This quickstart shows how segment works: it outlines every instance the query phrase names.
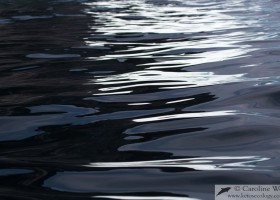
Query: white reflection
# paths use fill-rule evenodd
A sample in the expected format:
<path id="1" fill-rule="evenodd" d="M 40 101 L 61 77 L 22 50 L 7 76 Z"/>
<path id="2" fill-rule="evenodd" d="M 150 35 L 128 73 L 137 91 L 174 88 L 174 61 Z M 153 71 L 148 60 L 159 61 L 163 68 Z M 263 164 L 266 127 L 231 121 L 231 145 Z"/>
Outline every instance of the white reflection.
<path id="1" fill-rule="evenodd" d="M 183 99 L 172 101 L 167 102 L 166 104 L 170 104 L 182 102 L 188 101 L 195 100 L 195 98 L 190 98 L 186 99 Z"/>
<path id="2" fill-rule="evenodd" d="M 193 118 L 209 117 L 224 116 L 229 116 L 238 114 L 240 114 L 236 112 L 238 111 L 230 110 L 227 111 L 220 111 L 204 112 L 190 113 L 186 113 L 170 115 L 165 115 L 161 116 L 144 118 L 136 119 L 132 120 L 135 122 L 150 122 L 166 120 L 175 119 Z"/>
<path id="3" fill-rule="evenodd" d="M 136 105 L 134 106 L 139 105 L 148 105 L 152 103 L 147 103 L 143 102 L 145 103 L 131 103 L 127 105 Z"/>
<path id="4" fill-rule="evenodd" d="M 186 88 L 206 86 L 221 84 L 239 82 L 248 81 L 254 79 L 249 79 L 243 76 L 246 74 L 222 75 L 217 75 L 212 72 L 171 72 L 152 70 L 142 70 L 144 71 L 139 71 L 128 73 L 121 74 L 117 75 L 100 76 L 93 80 L 88 84 L 111 85 L 116 85 L 118 86 L 100 88 L 99 91 L 112 91 L 145 86 L 160 86 L 160 89 L 171 89 Z"/>
<path id="5" fill-rule="evenodd" d="M 107 196 L 94 196 L 94 198 L 105 198 L 110 199 L 127 200 L 200 200 L 196 198 L 183 197 L 169 196 L 117 196 L 109 195 Z"/>
<path id="6" fill-rule="evenodd" d="M 121 92 L 117 92 L 103 93 L 98 93 L 93 95 L 113 95 L 124 94 L 128 94 L 132 92 L 133 91 L 119 91 Z"/>
<path id="7" fill-rule="evenodd" d="M 252 52 L 258 50 L 258 46 L 251 45 L 248 41 L 264 41 L 275 36 L 275 32 L 269 33 L 262 28 L 262 19 L 253 14 L 261 14 L 264 7 L 260 1 L 256 2 L 241 0 L 235 1 L 201 2 L 180 0 L 172 1 L 154 1 L 132 0 L 123 1 L 113 0 L 103 0 L 95 2 L 88 2 L 85 12 L 93 17 L 94 23 L 89 24 L 94 33 L 83 39 L 87 47 L 101 49 L 112 49 L 104 54 L 86 58 L 92 60 L 112 60 L 122 62 L 130 62 L 130 59 L 137 59 L 135 66 L 138 71 L 111 76 L 95 77 L 88 84 L 100 85 L 105 86 L 99 89 L 103 93 L 97 93 L 93 95 L 103 95 L 126 94 L 130 92 L 124 90 L 139 87 L 158 87 L 162 89 L 177 89 L 206 86 L 246 81 L 254 81 L 258 79 L 246 78 L 242 72 L 234 73 L 229 60 L 237 59 L 237 68 L 252 66 L 256 67 L 259 61 L 250 65 L 242 63 L 242 58 L 253 56 Z M 230 75 L 220 75 L 209 72 L 177 72 L 159 71 L 198 65 L 204 65 L 209 63 L 217 63 L 217 66 L 224 65 L 229 68 Z M 275 84 L 275 81 L 264 83 L 266 85 Z"/>
<path id="8" fill-rule="evenodd" d="M 232 74 L 232 67 L 229 71 L 230 75 L 220 75 L 209 72 L 177 72 L 159 71 L 171 69 L 211 63 L 215 63 L 219 64 L 229 60 L 244 58 L 252 55 L 251 52 L 258 50 L 253 46 L 249 45 L 248 41 L 257 40 L 264 40 L 273 36 L 263 30 L 254 32 L 254 28 L 260 27 L 260 20 L 256 17 L 252 17 L 248 18 L 244 13 L 261 11 L 261 7 L 256 3 L 251 3 L 244 0 L 208 3 L 204 1 L 201 3 L 181 0 L 173 1 L 151 1 L 135 0 L 121 1 L 115 0 L 103 1 L 86 3 L 87 7 L 85 12 L 93 16 L 95 22 L 90 25 L 94 33 L 85 39 L 85 44 L 91 48 L 112 48 L 104 55 L 86 58 L 92 60 L 113 60 L 121 62 L 130 62 L 130 59 L 137 59 L 142 61 L 136 63 L 138 71 L 111 76 L 95 77 L 88 84 L 96 84 L 105 86 L 99 89 L 103 93 L 96 93 L 95 95 L 127 94 L 127 91 L 122 92 L 122 90 L 131 89 L 138 87 L 147 87 L 154 86 L 163 89 L 177 89 L 206 86 L 238 82 L 252 80 L 244 77 L 245 73 Z M 234 14 L 236 13 L 243 13 L 242 15 Z M 239 67 L 243 67 L 241 63 Z"/>
<path id="9" fill-rule="evenodd" d="M 260 26 L 258 19 L 251 18 L 244 20 L 244 18 L 226 13 L 239 12 L 248 9 L 256 11 L 259 10 L 258 4 L 246 5 L 246 1 L 230 2 L 211 3 L 197 3 L 181 0 L 174 2 L 165 1 L 157 5 L 157 1 L 130 0 L 123 2 L 115 0 L 86 3 L 90 8 L 84 12 L 93 15 L 95 22 L 90 26 L 94 31 L 93 39 L 91 37 L 84 39 L 87 44 L 97 43 L 101 39 L 106 39 L 108 45 L 123 45 L 125 50 L 121 50 L 97 57 L 90 57 L 87 59 L 107 60 L 111 59 L 142 58 L 150 58 L 161 59 L 154 62 L 144 63 L 152 69 L 179 67 L 220 61 L 245 56 L 254 49 L 250 46 L 241 43 L 243 42 L 267 36 L 265 32 L 255 32 L 251 33 L 245 30 L 250 26 L 251 28 Z M 118 38 L 119 35 L 126 35 L 122 40 Z M 193 51 L 198 56 L 193 56 Z"/>
<path id="10" fill-rule="evenodd" d="M 245 57 L 246 53 L 251 51 L 254 49 L 249 50 L 243 49 L 235 49 L 231 50 L 228 50 L 212 51 L 198 54 L 189 58 L 186 55 L 184 60 L 181 60 L 175 59 L 171 61 L 163 61 L 155 63 L 149 64 L 144 64 L 147 65 L 151 65 L 152 67 L 147 68 L 150 69 L 159 69 L 168 68 L 183 67 L 208 63 L 224 61 L 224 60 L 228 60 L 236 58 L 240 58 Z M 167 66 L 164 65 L 169 65 Z"/>
<path id="11" fill-rule="evenodd" d="M 266 161 L 271 159 L 263 157 L 255 156 L 235 156 L 237 157 L 231 156 L 221 156 L 219 157 L 212 157 L 190 158 L 180 159 L 158 160 L 147 161 L 125 162 L 116 162 L 90 163 L 89 165 L 85 165 L 86 167 L 103 168 L 137 168 L 141 167 L 148 168 L 163 168 L 161 167 L 189 168 L 197 170 L 267 170 L 269 169 L 258 167 L 257 169 L 256 163 Z"/>
<path id="12" fill-rule="evenodd" d="M 97 17 L 96 22 L 108 22 L 104 26 L 98 27 L 97 31 L 106 33 L 107 34 L 111 34 L 135 32 L 150 33 L 156 32 L 159 33 L 175 33 L 196 32 L 205 31 L 205 26 L 207 23 L 207 29 L 210 31 L 219 30 L 222 28 L 238 28 L 246 26 L 246 24 L 235 20 L 234 17 L 219 12 L 219 7 L 214 4 L 202 10 L 200 4 L 194 5 L 184 1 L 179 1 L 180 5 L 170 3 L 160 6 L 153 5 L 141 0 L 132 0 L 123 2 L 115 0 L 109 1 L 101 1 L 86 4 L 96 9 L 88 9 L 87 12 Z M 132 16 L 130 15 L 138 16 L 137 20 L 127 20 L 126 16 Z M 111 11 L 109 16 L 107 12 L 103 12 L 97 13 L 93 11 L 98 10 L 104 10 Z M 117 12 L 117 9 L 127 9 L 131 12 Z M 212 18 L 210 22 L 205 16 L 206 14 Z"/>

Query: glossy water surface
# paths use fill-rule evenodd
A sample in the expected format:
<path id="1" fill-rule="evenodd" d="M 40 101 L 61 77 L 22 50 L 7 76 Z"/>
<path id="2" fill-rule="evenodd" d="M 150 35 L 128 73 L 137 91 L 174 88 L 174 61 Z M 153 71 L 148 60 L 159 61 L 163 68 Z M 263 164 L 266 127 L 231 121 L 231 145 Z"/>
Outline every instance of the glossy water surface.
<path id="1" fill-rule="evenodd" d="M 214 184 L 280 184 L 279 174 L 280 116 L 280 72 L 278 68 L 280 64 L 280 2 L 276 0 L 192 0 L 91 0 L 77 1 L 63 0 L 0 0 L 0 162 L 0 199 L 32 200 L 113 199 L 185 200 L 214 199 Z"/>

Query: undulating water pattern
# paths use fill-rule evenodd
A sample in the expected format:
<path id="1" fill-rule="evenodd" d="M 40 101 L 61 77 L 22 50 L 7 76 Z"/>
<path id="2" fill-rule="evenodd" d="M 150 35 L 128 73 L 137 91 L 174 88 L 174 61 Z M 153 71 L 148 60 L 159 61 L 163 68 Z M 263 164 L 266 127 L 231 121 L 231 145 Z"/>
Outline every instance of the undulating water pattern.
<path id="1" fill-rule="evenodd" d="M 276 0 L 191 0 L 83 0 L 0 0 L 0 170 L 0 199 L 37 200 L 107 199 L 192 200 L 214 199 L 214 184 L 280 184 L 279 163 L 280 128 L 279 124 L 280 88 L 280 72 L 278 68 L 280 64 L 280 2 Z"/>

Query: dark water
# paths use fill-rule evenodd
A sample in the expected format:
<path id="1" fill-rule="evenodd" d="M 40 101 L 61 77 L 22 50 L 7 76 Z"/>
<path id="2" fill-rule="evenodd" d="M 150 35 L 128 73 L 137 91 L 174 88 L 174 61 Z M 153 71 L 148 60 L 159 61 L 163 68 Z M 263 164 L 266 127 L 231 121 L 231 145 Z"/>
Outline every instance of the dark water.
<path id="1" fill-rule="evenodd" d="M 192 0 L 129 0 L 125 1 L 111 0 L 79 1 L 55 0 L 51 1 L 35 0 L 0 0 L 0 7 L 0 159 L 0 199 L 39 200 L 60 199 L 64 200 L 81 199 L 122 199 L 177 200 L 214 199 L 214 184 L 280 184 L 279 163 L 280 128 L 279 123 L 280 89 L 279 85 L 280 75 L 279 67 L 280 63 L 280 2 L 276 0 Z"/>

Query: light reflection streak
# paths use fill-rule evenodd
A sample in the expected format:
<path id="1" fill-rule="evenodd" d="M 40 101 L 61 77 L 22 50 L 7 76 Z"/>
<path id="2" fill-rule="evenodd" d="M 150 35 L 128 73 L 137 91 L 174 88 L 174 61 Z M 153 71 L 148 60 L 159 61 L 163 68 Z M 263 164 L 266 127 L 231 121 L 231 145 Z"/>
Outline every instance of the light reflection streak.
<path id="1" fill-rule="evenodd" d="M 194 65 L 198 65 L 208 63 L 218 62 L 231 59 L 238 58 L 246 57 L 246 51 L 249 52 L 248 50 L 243 50 L 243 52 L 239 50 L 224 50 L 222 51 L 213 51 L 197 54 L 198 55 L 190 58 L 189 60 L 186 56 L 186 60 L 179 60 L 175 59 L 174 61 L 162 61 L 157 63 L 149 64 L 153 66 L 148 68 L 149 69 L 162 69 L 166 68 L 185 67 Z M 178 63 L 179 62 L 183 64 L 177 65 L 173 65 Z M 165 65 L 169 65 L 172 64 L 171 66 L 163 66 Z"/>
<path id="2" fill-rule="evenodd" d="M 126 94 L 134 91 L 132 90 L 141 87 L 158 87 L 158 89 L 173 89 L 194 88 L 198 87 L 218 85 L 231 83 L 246 82 L 259 82 L 255 86 L 265 85 L 272 84 L 278 84 L 280 78 L 279 76 L 271 77 L 252 78 L 248 78 L 243 74 L 219 75 L 212 72 L 171 72 L 156 70 L 141 70 L 143 71 L 138 71 L 120 74 L 114 75 L 107 75 L 97 76 L 88 83 L 87 84 L 103 85 L 109 87 L 102 87 L 98 89 L 103 93 L 95 93 L 94 95 Z M 120 91 L 118 90 L 131 89 L 130 91 Z M 116 92 L 109 92 L 114 91 Z"/>
<path id="3" fill-rule="evenodd" d="M 170 101 L 165 104 L 172 104 L 182 102 L 188 101 L 195 100 L 195 98 L 189 98 L 187 99 L 183 99 L 171 101 Z"/>
<path id="4" fill-rule="evenodd" d="M 184 197 L 168 196 L 117 196 L 111 195 L 107 195 L 105 196 L 93 196 L 93 198 L 103 198 L 110 199 L 127 200 L 198 200 L 200 199 L 194 198 Z"/>
<path id="5" fill-rule="evenodd" d="M 104 1 L 94 2 L 85 4 L 93 8 L 85 11 L 88 14 L 94 15 L 95 20 L 97 25 L 92 25 L 92 29 L 96 30 L 93 37 L 88 37 L 84 42 L 88 44 L 95 43 L 105 36 L 112 37 L 106 44 L 117 45 L 123 44 L 126 48 L 125 50 L 119 50 L 115 51 L 111 54 L 107 54 L 99 57 L 90 57 L 87 59 L 108 60 L 112 59 L 141 58 L 159 58 L 164 60 L 142 64 L 145 66 L 150 66 L 150 69 L 155 69 L 187 66 L 212 62 L 216 62 L 245 56 L 250 52 L 256 50 L 247 45 L 241 45 L 241 41 L 247 41 L 253 38 L 264 37 L 265 33 L 250 33 L 243 31 L 247 29 L 249 24 L 253 27 L 259 26 L 258 21 L 254 19 L 240 20 L 238 17 L 228 14 L 219 8 L 218 4 L 211 4 L 207 7 L 208 3 L 198 4 L 194 4 L 183 1 L 157 6 L 152 3 L 140 0 L 132 0 L 123 2 L 112 0 L 108 2 Z M 237 7 L 233 4 L 230 11 L 243 9 L 243 7 Z M 187 54 L 194 52 L 199 55 L 194 58 Z M 117 35 L 126 35 L 125 39 L 118 39 Z M 129 10 L 129 12 L 118 12 L 118 9 L 125 10 Z M 229 30 L 226 34 L 219 33 L 220 30 L 224 31 Z M 99 9 L 107 12 L 96 13 Z M 157 42 L 158 38 L 166 41 Z M 99 37 L 98 33 L 104 35 Z M 210 48 L 217 48 L 214 51 Z M 171 65 L 167 67 L 163 65 Z M 170 57 L 173 59 L 171 62 Z M 238 3 L 243 4 L 244 2 Z"/>
<path id="6" fill-rule="evenodd" d="M 152 122 L 166 120 L 176 119 L 193 118 L 211 117 L 231 116 L 233 115 L 240 114 L 236 112 L 238 111 L 232 110 L 229 110 L 225 111 L 218 111 L 206 112 L 188 113 L 184 113 L 171 115 L 167 115 L 152 117 L 136 119 L 132 120 L 135 122 Z"/>
<path id="7" fill-rule="evenodd" d="M 209 3 L 197 4 L 184 1 L 180 1 L 165 3 L 155 6 L 153 1 L 131 0 L 124 2 L 113 0 L 108 1 L 101 1 L 84 3 L 89 7 L 84 11 L 94 17 L 96 23 L 90 24 L 95 33 L 85 38 L 85 44 L 94 48 L 112 48 L 112 51 L 96 57 L 89 56 L 87 59 L 100 61 L 109 60 L 113 60 L 121 62 L 129 62 L 129 59 L 145 60 L 137 64 L 138 70 L 128 73 L 95 77 L 90 80 L 87 84 L 107 86 L 99 88 L 100 93 L 94 93 L 94 95 L 111 95 L 118 94 L 110 91 L 114 91 L 143 87 L 159 87 L 159 89 L 178 89 L 207 86 L 248 81 L 256 81 L 256 78 L 245 78 L 246 73 L 239 72 L 234 74 L 231 70 L 231 75 L 219 75 L 212 72 L 175 72 L 161 71 L 176 68 L 180 68 L 211 63 L 220 63 L 225 61 L 250 57 L 252 52 L 259 50 L 247 42 L 251 40 L 263 40 L 272 36 L 263 31 L 253 32 L 248 31 L 248 27 L 255 28 L 261 26 L 257 18 L 244 19 L 239 16 L 231 14 L 232 13 L 246 10 L 255 11 L 261 9 L 257 4 L 253 4 L 248 8 L 246 1 L 238 1 L 238 3 L 227 2 L 227 6 L 231 10 L 220 9 L 221 3 Z M 119 94 L 126 94 L 127 91 L 121 92 Z M 238 67 L 242 68 L 242 64 Z"/>
<path id="8" fill-rule="evenodd" d="M 177 159 L 159 160 L 145 161 L 123 162 L 106 162 L 92 163 L 85 165 L 86 167 L 101 168 L 159 168 L 167 167 L 184 168 L 189 168 L 197 170 L 244 170 L 269 170 L 269 167 L 257 167 L 256 163 L 265 161 L 270 160 L 270 158 L 255 156 L 222 156 L 218 157 L 212 157 L 190 158 Z"/>
<path id="9" fill-rule="evenodd" d="M 249 79 L 244 77 L 245 74 L 225 75 L 217 75 L 212 72 L 168 72 L 156 70 L 144 70 L 116 75 L 100 76 L 93 80 L 88 84 L 111 85 L 118 85 L 120 86 L 101 88 L 98 90 L 103 91 L 111 91 L 131 88 L 147 86 L 161 86 L 161 89 L 171 89 L 186 88 L 206 86 L 213 85 L 229 83 L 248 81 L 254 79 Z"/>
<path id="10" fill-rule="evenodd" d="M 93 95 L 98 95 L 96 96 L 101 95 L 113 95 L 124 94 L 128 94 L 132 92 L 133 91 L 121 91 L 119 92 L 104 93 L 98 93 Z"/>
<path id="11" fill-rule="evenodd" d="M 143 102 L 144 103 L 131 103 L 127 105 L 149 105 L 151 103 L 147 103 Z"/>

